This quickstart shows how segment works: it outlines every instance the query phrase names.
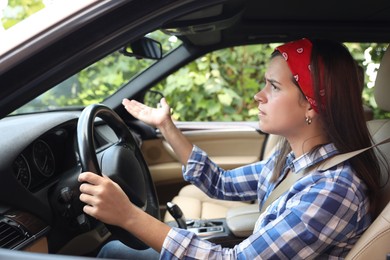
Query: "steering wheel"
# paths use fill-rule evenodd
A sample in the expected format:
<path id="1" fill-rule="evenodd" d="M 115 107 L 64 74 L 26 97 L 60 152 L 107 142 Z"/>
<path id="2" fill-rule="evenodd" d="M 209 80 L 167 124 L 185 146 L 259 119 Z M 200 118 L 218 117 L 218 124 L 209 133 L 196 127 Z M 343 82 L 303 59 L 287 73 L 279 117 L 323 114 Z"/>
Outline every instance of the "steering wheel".
<path id="1" fill-rule="evenodd" d="M 130 201 L 150 215 L 160 220 L 159 205 L 154 185 L 146 163 L 138 146 L 132 134 L 122 119 L 115 112 L 105 105 L 99 104 L 94 104 L 86 107 L 82 112 L 79 118 L 77 128 L 77 140 L 80 160 L 82 171 L 89 171 L 100 175 L 103 173 L 119 184 L 130 200 Z M 105 148 L 101 148 L 96 152 L 94 131 L 95 119 L 97 117 L 101 118 L 115 133 L 118 138 L 117 142 L 110 146 Z M 130 233 L 116 226 L 106 224 L 107 227 L 114 237 L 115 237 L 125 244 L 136 249 L 144 249 L 148 247 Z"/>

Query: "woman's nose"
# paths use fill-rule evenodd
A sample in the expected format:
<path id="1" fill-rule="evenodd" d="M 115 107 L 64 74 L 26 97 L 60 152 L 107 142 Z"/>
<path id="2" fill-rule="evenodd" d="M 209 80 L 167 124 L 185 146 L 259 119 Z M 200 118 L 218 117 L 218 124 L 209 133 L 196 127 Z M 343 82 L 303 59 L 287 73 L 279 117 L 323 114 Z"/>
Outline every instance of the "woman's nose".
<path id="1" fill-rule="evenodd" d="M 255 102 L 256 101 L 260 103 L 264 103 L 264 99 L 263 90 L 260 90 L 259 92 L 254 95 Z"/>

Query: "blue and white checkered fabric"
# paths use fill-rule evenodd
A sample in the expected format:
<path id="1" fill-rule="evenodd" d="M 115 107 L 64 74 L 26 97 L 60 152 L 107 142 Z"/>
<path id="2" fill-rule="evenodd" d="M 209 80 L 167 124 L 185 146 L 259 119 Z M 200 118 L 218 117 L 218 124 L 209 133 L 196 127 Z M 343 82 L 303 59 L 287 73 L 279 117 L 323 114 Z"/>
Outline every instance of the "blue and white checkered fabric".
<path id="1" fill-rule="evenodd" d="M 253 234 L 238 245 L 233 248 L 224 248 L 201 239 L 191 232 L 172 227 L 164 243 L 161 253 L 161 259 L 310 259 L 315 258 L 338 259 L 344 257 L 371 223 L 368 199 L 366 195 L 366 186 L 356 175 L 350 164 L 346 161 L 324 172 L 313 170 L 298 181 L 284 194 L 272 203 L 259 218 Z M 278 183 L 290 169 L 293 174 L 324 160 L 338 152 L 332 144 L 328 144 L 321 147 L 317 152 L 296 158 L 290 153 L 280 179 L 275 183 L 269 182 L 274 166 L 277 152 L 267 160 L 259 162 L 232 170 L 223 170 L 210 160 L 206 153 L 195 146 L 186 167 L 182 167 L 185 180 L 192 182 L 211 197 L 228 200 L 253 200 L 258 199 L 260 207 Z"/>

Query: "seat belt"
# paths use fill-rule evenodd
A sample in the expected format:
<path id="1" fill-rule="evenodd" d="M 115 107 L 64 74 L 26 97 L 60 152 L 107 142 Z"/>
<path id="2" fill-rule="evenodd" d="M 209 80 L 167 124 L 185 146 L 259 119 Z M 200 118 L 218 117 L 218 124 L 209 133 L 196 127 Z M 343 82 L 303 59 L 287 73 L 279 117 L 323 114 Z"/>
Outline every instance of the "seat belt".
<path id="1" fill-rule="evenodd" d="M 281 181 L 279 185 L 273 190 L 264 203 L 260 211 L 260 214 L 264 212 L 267 207 L 271 204 L 291 187 L 294 183 L 300 179 L 306 174 L 307 174 L 312 167 L 308 167 L 302 171 L 295 173 L 289 172 L 285 178 L 285 179 Z M 369 147 L 354 151 L 342 154 L 337 155 L 325 160 L 318 164 L 316 169 L 320 171 L 325 171 L 335 166 L 340 163 L 345 161 L 365 151 L 386 143 L 390 142 L 390 137 L 380 142 Z M 314 168 L 316 165 L 313 165 Z"/>

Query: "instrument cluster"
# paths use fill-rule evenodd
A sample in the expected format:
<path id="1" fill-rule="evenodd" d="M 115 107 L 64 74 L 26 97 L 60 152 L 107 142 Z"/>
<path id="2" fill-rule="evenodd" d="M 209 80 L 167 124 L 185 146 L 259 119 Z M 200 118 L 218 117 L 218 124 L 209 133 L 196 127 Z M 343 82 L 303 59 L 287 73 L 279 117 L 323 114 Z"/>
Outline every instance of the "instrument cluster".
<path id="1" fill-rule="evenodd" d="M 59 128 L 45 134 L 31 144 L 21 153 L 16 158 L 13 163 L 13 173 L 18 182 L 27 189 L 33 192 L 38 190 L 49 182 L 53 180 L 66 170 L 71 167 L 77 164 L 75 153 L 73 138 L 74 136 L 69 129 L 63 128 Z"/>

